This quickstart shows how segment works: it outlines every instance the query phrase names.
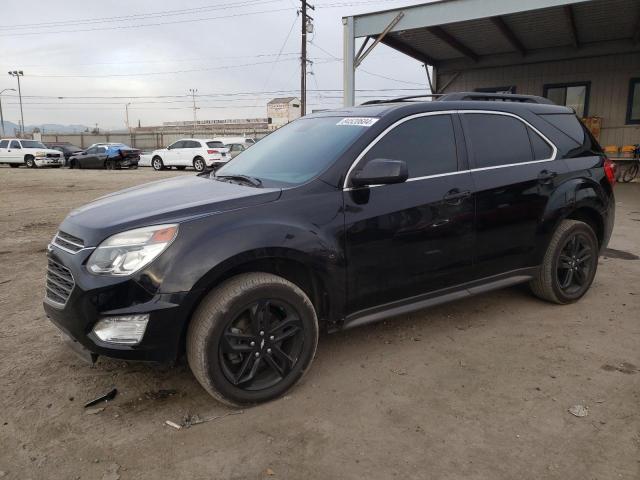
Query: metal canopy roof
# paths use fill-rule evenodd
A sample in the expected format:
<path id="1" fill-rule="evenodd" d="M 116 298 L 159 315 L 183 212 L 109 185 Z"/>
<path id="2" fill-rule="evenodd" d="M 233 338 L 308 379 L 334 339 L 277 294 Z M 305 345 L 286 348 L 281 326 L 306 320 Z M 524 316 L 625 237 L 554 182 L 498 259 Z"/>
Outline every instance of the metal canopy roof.
<path id="1" fill-rule="evenodd" d="M 361 37 L 376 40 L 420 61 L 437 67 L 441 71 L 468 69 L 490 66 L 511 65 L 616 53 L 640 51 L 640 0 L 442 0 L 435 2 L 343 18 L 345 50 L 345 103 L 354 79 L 348 78 L 363 59 L 362 50 L 355 54 L 355 39 Z"/>

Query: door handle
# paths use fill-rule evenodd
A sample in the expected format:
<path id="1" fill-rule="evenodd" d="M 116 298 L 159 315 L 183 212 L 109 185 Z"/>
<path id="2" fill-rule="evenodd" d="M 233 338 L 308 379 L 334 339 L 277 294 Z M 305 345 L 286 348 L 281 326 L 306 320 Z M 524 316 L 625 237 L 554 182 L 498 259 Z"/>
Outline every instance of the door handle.
<path id="1" fill-rule="evenodd" d="M 471 191 L 467 190 L 465 191 L 461 191 L 457 189 L 452 189 L 444 195 L 443 200 L 448 203 L 459 204 L 463 198 L 467 198 L 471 196 Z"/>
<path id="2" fill-rule="evenodd" d="M 543 170 L 538 174 L 538 180 L 542 183 L 548 183 L 554 178 L 557 176 L 557 172 L 553 171 Z"/>

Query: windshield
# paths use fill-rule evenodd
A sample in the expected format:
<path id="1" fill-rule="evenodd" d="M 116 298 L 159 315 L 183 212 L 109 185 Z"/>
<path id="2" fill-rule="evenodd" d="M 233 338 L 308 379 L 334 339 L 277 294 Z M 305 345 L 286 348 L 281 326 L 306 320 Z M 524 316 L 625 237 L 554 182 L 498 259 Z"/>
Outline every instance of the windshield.
<path id="1" fill-rule="evenodd" d="M 23 149 L 24 148 L 40 148 L 44 149 L 48 147 L 45 147 L 41 142 L 35 141 L 23 140 L 21 141 Z"/>
<path id="2" fill-rule="evenodd" d="M 343 117 L 321 117 L 319 118 L 301 118 L 277 130 L 255 144 L 217 171 L 215 176 L 224 176 L 241 175 L 293 185 L 302 184 L 319 174 L 335 161 L 367 128 L 343 121 Z"/>

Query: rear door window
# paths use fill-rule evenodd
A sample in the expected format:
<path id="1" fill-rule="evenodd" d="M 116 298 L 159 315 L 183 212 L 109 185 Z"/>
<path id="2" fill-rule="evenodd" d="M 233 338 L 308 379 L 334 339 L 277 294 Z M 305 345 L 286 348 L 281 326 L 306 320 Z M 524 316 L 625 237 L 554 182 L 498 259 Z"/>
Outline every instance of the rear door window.
<path id="1" fill-rule="evenodd" d="M 470 144 L 472 155 L 475 161 L 475 168 L 494 167 L 533 161 L 533 154 L 526 125 L 514 117 L 499 114 L 469 113 L 463 115 L 465 127 L 465 135 Z"/>
<path id="2" fill-rule="evenodd" d="M 3 140 L 1 141 L 0 142 L 0 148 L 7 148 L 9 144 L 9 141 L 7 140 Z"/>
<path id="3" fill-rule="evenodd" d="M 184 144 L 185 144 L 183 148 L 201 148 L 201 146 L 200 142 L 191 140 L 187 141 L 185 141 Z"/>
<path id="4" fill-rule="evenodd" d="M 454 129 L 451 115 L 446 114 L 415 118 L 402 123 L 389 132 L 368 151 L 360 165 L 374 159 L 404 160 L 408 168 L 409 178 L 413 178 L 453 172 L 458 171 L 457 155 Z"/>

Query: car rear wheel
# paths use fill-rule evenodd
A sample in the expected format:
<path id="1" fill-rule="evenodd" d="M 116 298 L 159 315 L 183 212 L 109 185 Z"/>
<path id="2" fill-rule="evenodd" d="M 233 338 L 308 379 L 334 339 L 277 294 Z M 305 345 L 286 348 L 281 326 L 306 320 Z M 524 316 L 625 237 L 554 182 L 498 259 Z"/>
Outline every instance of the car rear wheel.
<path id="1" fill-rule="evenodd" d="M 204 159 L 201 157 L 196 157 L 193 161 L 193 165 L 195 170 L 199 172 L 205 171 L 204 170 L 206 166 Z"/>
<path id="2" fill-rule="evenodd" d="M 556 230 L 549 245 L 542 264 L 536 276 L 529 284 L 534 294 L 540 298 L 554 303 L 565 304 L 574 302 L 581 298 L 589 289 L 595 276 L 598 262 L 599 246 L 597 238 L 592 228 L 586 223 L 575 220 L 564 220 Z"/>
<path id="3" fill-rule="evenodd" d="M 228 405 L 243 405 L 261 403 L 281 396 L 297 382 L 309 368 L 315 355 L 319 331 L 315 309 L 306 294 L 294 284 L 278 276 L 265 273 L 247 273 L 231 278 L 209 293 L 195 312 L 187 333 L 187 355 L 189 364 L 197 380 L 214 398 Z"/>
<path id="4" fill-rule="evenodd" d="M 161 158 L 156 156 L 152 160 L 152 166 L 154 170 L 159 171 L 164 169 L 164 165 L 162 160 Z"/>
<path id="5" fill-rule="evenodd" d="M 34 157 L 30 155 L 29 155 L 25 157 L 25 163 L 28 168 L 37 168 Z"/>

